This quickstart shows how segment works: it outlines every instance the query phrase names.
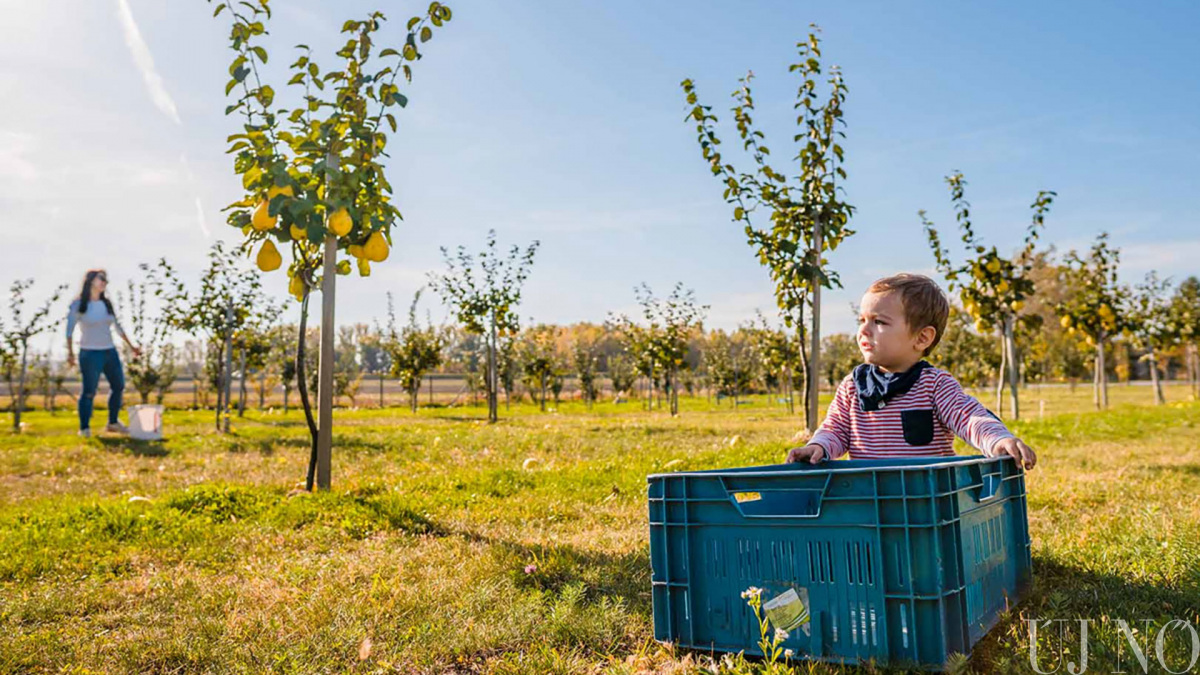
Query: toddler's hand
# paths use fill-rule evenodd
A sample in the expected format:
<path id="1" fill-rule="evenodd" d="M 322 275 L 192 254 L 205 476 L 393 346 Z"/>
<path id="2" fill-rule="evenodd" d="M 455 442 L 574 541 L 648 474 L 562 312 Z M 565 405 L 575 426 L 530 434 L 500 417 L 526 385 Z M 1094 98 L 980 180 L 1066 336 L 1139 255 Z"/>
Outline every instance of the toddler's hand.
<path id="1" fill-rule="evenodd" d="M 1018 438 L 1006 438 L 999 441 L 994 445 L 992 450 L 993 456 L 1001 456 L 1005 454 L 1011 456 L 1016 460 L 1017 464 L 1025 469 L 1032 469 L 1036 463 L 1036 456 L 1032 448 L 1031 448 Z"/>
<path id="2" fill-rule="evenodd" d="M 821 445 L 815 444 L 809 444 L 804 446 L 789 449 L 786 460 L 787 463 L 798 463 L 806 461 L 812 464 L 818 464 L 825 456 L 825 450 Z"/>

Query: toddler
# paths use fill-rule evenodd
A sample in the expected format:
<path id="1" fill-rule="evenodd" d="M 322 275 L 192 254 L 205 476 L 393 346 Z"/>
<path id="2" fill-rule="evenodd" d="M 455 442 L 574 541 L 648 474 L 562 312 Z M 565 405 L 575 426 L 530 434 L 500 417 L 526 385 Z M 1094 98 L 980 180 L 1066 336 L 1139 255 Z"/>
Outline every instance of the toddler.
<path id="1" fill-rule="evenodd" d="M 856 339 L 864 360 L 839 385 L 824 419 L 806 446 L 789 449 L 787 461 L 816 463 L 848 454 L 851 459 L 864 459 L 930 456 L 953 456 L 953 441 L 955 434 L 988 457 L 1011 455 L 1022 468 L 1031 469 L 1037 461 L 1034 451 L 1010 432 L 1001 421 L 974 398 L 965 393 L 953 376 L 922 359 L 936 347 L 945 329 L 949 313 L 949 301 L 934 281 L 922 275 L 900 274 L 875 281 L 862 298 Z"/>

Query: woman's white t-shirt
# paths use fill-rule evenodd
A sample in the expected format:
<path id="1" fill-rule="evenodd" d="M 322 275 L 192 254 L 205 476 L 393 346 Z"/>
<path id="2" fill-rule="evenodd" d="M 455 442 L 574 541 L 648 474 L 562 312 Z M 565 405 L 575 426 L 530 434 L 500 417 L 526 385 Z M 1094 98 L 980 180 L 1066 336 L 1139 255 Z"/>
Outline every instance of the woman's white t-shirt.
<path id="1" fill-rule="evenodd" d="M 106 304 L 101 300 L 90 300 L 84 313 L 79 312 L 80 300 L 76 299 L 71 303 L 68 315 L 67 328 L 67 338 L 69 343 L 72 339 L 76 323 L 80 325 L 81 333 L 80 350 L 99 350 L 115 348 L 111 333 L 111 326 L 115 326 L 120 333 L 125 334 L 114 314 L 109 313 Z"/>

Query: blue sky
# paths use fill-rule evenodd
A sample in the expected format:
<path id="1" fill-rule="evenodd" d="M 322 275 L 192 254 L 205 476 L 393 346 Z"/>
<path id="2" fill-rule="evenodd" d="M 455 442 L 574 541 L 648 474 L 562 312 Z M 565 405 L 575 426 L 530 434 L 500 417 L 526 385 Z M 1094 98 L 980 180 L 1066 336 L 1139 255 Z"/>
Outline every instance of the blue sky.
<path id="1" fill-rule="evenodd" d="M 488 228 L 496 228 L 502 244 L 542 241 L 521 314 L 541 322 L 600 321 L 611 311 L 634 311 L 633 286 L 644 281 L 663 295 L 679 280 L 710 306 L 708 324 L 727 328 L 773 307 L 771 287 L 700 157 L 678 83 L 689 76 L 724 122 L 737 77 L 755 71 L 758 120 L 779 162 L 790 156 L 796 78 L 786 72 L 811 22 L 822 25 L 826 63 L 841 65 L 847 82 L 847 199 L 858 208 L 852 227 L 859 232 L 829 257 L 847 288 L 826 294 L 825 330 L 851 330 L 850 305 L 872 279 L 901 270 L 932 272 L 932 262 L 916 213 L 922 207 L 946 230 L 953 223 L 943 176 L 956 169 L 965 172 L 978 233 L 1007 251 L 1017 248 L 1038 189 L 1058 191 L 1044 238 L 1062 250 L 1085 246 L 1103 229 L 1123 251 L 1123 275 L 1133 281 L 1151 269 L 1178 278 L 1200 272 L 1200 89 L 1193 65 L 1200 61 L 1200 45 L 1192 35 L 1200 7 L 1190 3 L 1029 3 L 571 2 L 454 1 L 454 20 L 425 48 L 391 150 L 392 179 L 405 220 L 396 231 L 394 254 L 368 279 L 339 277 L 339 324 L 383 318 L 387 290 L 405 301 L 441 265 L 439 246 L 480 246 Z M 63 281 L 74 287 L 86 267 L 105 266 L 118 287 L 144 262 L 165 256 L 193 278 L 214 238 L 237 240 L 219 210 L 240 194 L 223 141 L 238 121 L 223 116 L 227 26 L 200 0 L 0 0 L 7 28 L 0 55 L 0 209 L 5 269 L 0 282 L 33 275 L 43 288 Z M 310 43 L 328 70 L 342 21 L 380 7 L 392 19 L 385 34 L 400 42 L 404 20 L 422 5 L 391 2 L 276 0 L 267 77 L 281 90 L 294 43 Z M 267 287 L 285 296 L 282 272 L 267 276 Z"/>

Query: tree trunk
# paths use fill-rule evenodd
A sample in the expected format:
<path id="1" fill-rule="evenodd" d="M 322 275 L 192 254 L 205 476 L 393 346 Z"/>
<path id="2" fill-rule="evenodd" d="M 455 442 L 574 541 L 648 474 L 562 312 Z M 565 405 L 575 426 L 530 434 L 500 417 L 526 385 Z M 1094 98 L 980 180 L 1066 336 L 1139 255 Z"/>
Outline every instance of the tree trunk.
<path id="1" fill-rule="evenodd" d="M 310 436 L 310 455 L 308 469 L 306 475 L 306 490 L 312 492 L 318 461 L 318 449 L 319 431 L 313 416 L 310 399 L 307 387 L 307 374 L 305 370 L 306 325 L 310 290 L 305 283 L 299 322 L 299 339 L 297 347 L 296 358 L 297 387 Z"/>
<path id="2" fill-rule="evenodd" d="M 678 416 L 678 394 L 677 389 L 678 371 L 673 367 L 670 374 L 670 411 L 672 416 Z"/>
<path id="3" fill-rule="evenodd" d="M 815 431 L 815 426 L 819 417 L 819 390 L 821 314 L 821 286 L 819 273 L 814 271 L 812 282 L 812 312 L 811 353 L 807 370 L 806 385 L 806 426 L 811 431 Z M 817 266 L 819 269 L 822 251 L 823 220 L 818 217 L 814 230 L 814 247 Z"/>
<path id="4" fill-rule="evenodd" d="M 247 382 L 245 349 L 243 348 L 240 355 L 240 385 L 238 411 L 238 418 L 244 418 L 245 402 L 247 391 Z"/>
<path id="5" fill-rule="evenodd" d="M 13 431 L 19 433 L 21 429 L 21 423 L 20 419 L 24 406 L 24 384 L 26 373 L 28 345 L 26 340 L 22 345 L 22 352 L 21 363 L 18 376 L 18 383 L 14 407 L 14 416 Z M 10 391 L 10 398 L 12 398 L 12 391 Z"/>
<path id="6" fill-rule="evenodd" d="M 1014 317 L 1010 315 L 1005 320 L 1005 342 L 1008 355 L 1008 375 L 1012 416 L 1013 420 L 1019 420 L 1019 401 L 1018 397 L 1019 367 L 1017 357 L 1014 330 Z"/>
<path id="7" fill-rule="evenodd" d="M 1191 364 L 1189 389 L 1192 400 L 1200 398 L 1200 351 L 1196 344 L 1190 344 L 1188 348 Z"/>
<path id="8" fill-rule="evenodd" d="M 792 375 L 790 368 L 784 368 L 784 376 L 785 380 L 781 385 L 781 389 L 785 398 L 785 403 L 789 415 L 794 414 L 793 388 Z"/>
<path id="9" fill-rule="evenodd" d="M 216 379 L 216 393 L 217 397 L 215 411 L 215 428 L 219 433 L 221 430 L 221 418 L 224 393 L 223 352 L 217 360 L 218 377 Z"/>
<path id="10" fill-rule="evenodd" d="M 331 486 L 332 420 L 335 356 L 335 311 L 337 239 L 329 233 L 324 242 L 322 281 L 322 322 L 320 336 L 320 344 L 318 393 L 318 434 L 317 489 L 328 490 Z"/>
<path id="11" fill-rule="evenodd" d="M 266 385 L 267 381 L 267 369 L 264 367 L 260 373 L 259 392 L 259 401 L 258 408 L 260 412 L 265 408 L 265 401 L 267 393 L 267 389 Z"/>
<path id="12" fill-rule="evenodd" d="M 1007 343 L 1006 337 L 1002 333 L 1001 350 L 1001 361 L 998 368 L 995 396 L 995 412 L 997 416 L 1003 417 L 1003 399 L 1002 395 L 1006 377 L 1008 356 Z"/>
<path id="13" fill-rule="evenodd" d="M 428 377 L 428 389 L 429 403 L 432 404 L 433 402 L 433 377 L 431 373 Z"/>
<path id="14" fill-rule="evenodd" d="M 420 384 L 420 378 L 417 376 L 414 386 L 409 390 L 410 396 L 411 413 L 416 414 L 418 409 L 418 400 Z"/>
<path id="15" fill-rule="evenodd" d="M 488 374 L 488 395 L 489 423 L 494 423 L 498 421 L 498 375 L 497 352 L 497 332 L 495 310 L 493 307 L 491 315 Z"/>
<path id="16" fill-rule="evenodd" d="M 812 376 L 808 354 L 804 339 L 805 335 L 802 327 L 798 327 L 798 334 L 800 349 L 801 369 L 806 395 L 809 389 L 808 383 Z M 810 417 L 810 410 L 806 399 L 803 409 L 805 430 L 812 432 L 816 430 L 817 421 Z M 798 323 L 798 326 L 802 325 L 803 318 L 801 313 Z"/>
<path id="17" fill-rule="evenodd" d="M 1094 406 L 1098 411 L 1100 408 L 1100 400 L 1099 396 L 1100 382 L 1100 357 L 1098 351 L 1093 360 L 1093 392 Z"/>
<path id="18" fill-rule="evenodd" d="M 1105 340 L 1106 336 L 1102 333 L 1101 338 L 1097 343 L 1099 380 L 1100 384 L 1099 393 L 1099 397 L 1101 409 L 1107 410 L 1108 406 L 1107 375 L 1106 369 Z"/>
<path id="19" fill-rule="evenodd" d="M 224 406 L 223 411 L 224 433 L 230 433 L 230 415 L 232 384 L 232 350 L 233 301 L 231 297 L 227 304 L 225 337 L 224 372 L 222 383 L 224 391 Z"/>
<path id="20" fill-rule="evenodd" d="M 1149 353 L 1148 365 L 1149 363 L 1152 385 L 1154 390 L 1155 404 L 1160 405 L 1165 404 L 1165 400 L 1157 367 L 1157 362 L 1155 354 L 1152 349 Z"/>
<path id="21" fill-rule="evenodd" d="M 379 373 L 379 407 L 381 410 L 384 406 L 384 373 L 382 368 Z"/>

